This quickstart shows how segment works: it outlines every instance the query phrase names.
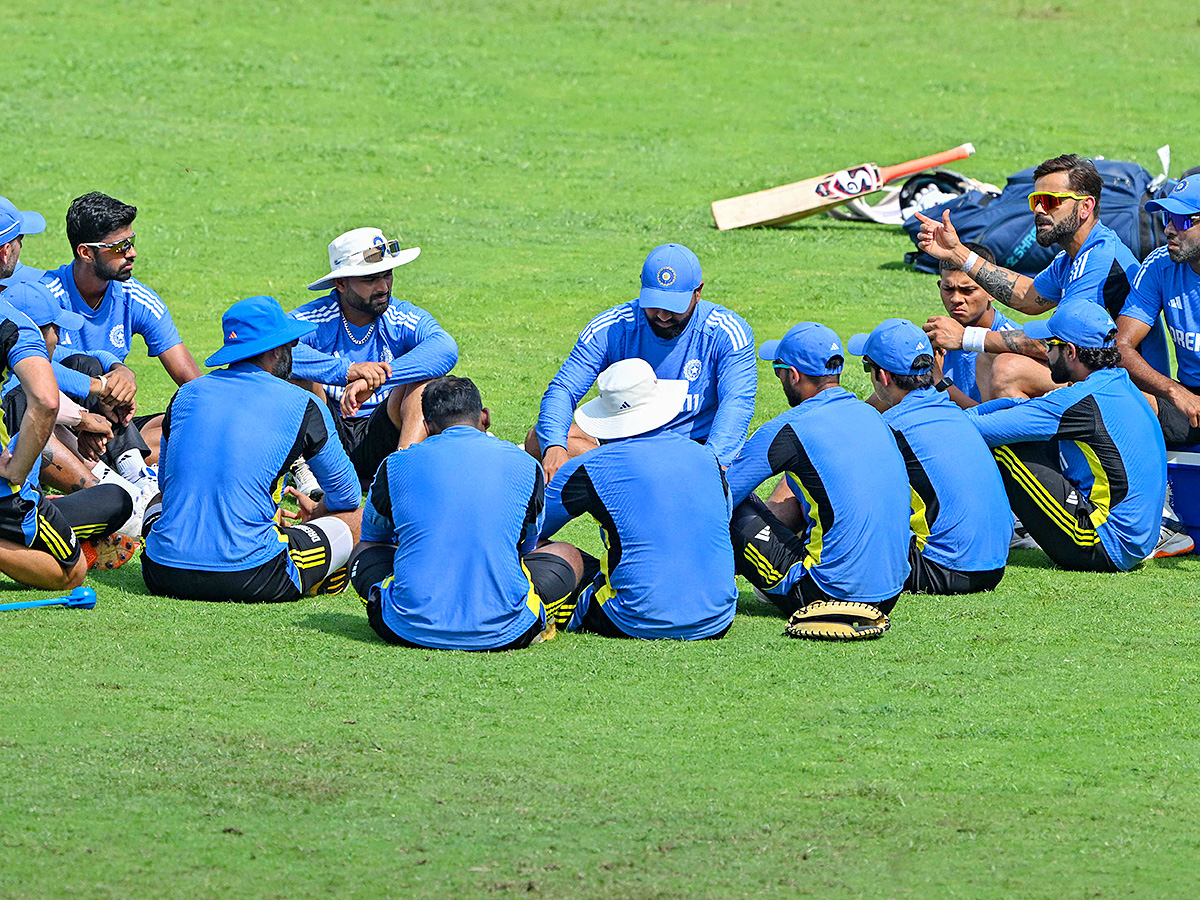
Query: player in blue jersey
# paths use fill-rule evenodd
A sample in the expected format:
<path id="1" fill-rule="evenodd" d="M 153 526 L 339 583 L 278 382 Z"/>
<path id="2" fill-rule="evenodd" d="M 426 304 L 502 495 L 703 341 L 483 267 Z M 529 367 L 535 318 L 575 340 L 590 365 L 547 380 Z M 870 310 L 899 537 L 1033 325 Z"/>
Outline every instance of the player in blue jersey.
<path id="1" fill-rule="evenodd" d="M 890 430 L 879 413 L 839 385 L 845 358 L 839 337 L 820 323 L 802 322 L 789 329 L 783 339 L 763 342 L 758 357 L 772 363 L 790 408 L 756 430 L 727 472 L 734 508 L 731 530 L 738 572 L 786 614 L 817 600 L 849 600 L 876 604 L 884 613 L 891 611 L 908 577 L 910 494 L 904 460 Z M 753 493 L 760 484 L 781 472 L 785 478 L 766 504 Z"/>
<path id="2" fill-rule="evenodd" d="M 980 259 L 960 242 L 946 212 L 941 223 L 917 213 L 923 224 L 918 242 L 921 249 L 939 260 L 947 260 L 968 274 L 993 297 L 1012 308 L 1031 315 L 1042 315 L 1058 305 L 1080 300 L 1098 304 L 1114 318 L 1121 312 L 1139 263 L 1113 230 L 1102 224 L 1098 214 L 1103 182 L 1092 161 L 1068 154 L 1043 161 L 1034 171 L 1034 189 L 1028 198 L 1035 222 L 1037 243 L 1046 248 L 1057 244 L 1061 249 L 1049 266 L 1032 278 Z M 990 375 L 995 397 L 1037 397 L 1054 387 L 1042 362 L 1043 348 L 1011 350 L 1005 343 L 1006 333 L 998 332 L 982 335 L 981 348 L 996 355 Z M 1158 372 L 1170 372 L 1165 332 L 1158 322 L 1141 347 L 1142 354 Z"/>
<path id="3" fill-rule="evenodd" d="M 543 397 L 537 423 L 526 439 L 526 449 L 543 462 L 548 484 L 565 461 L 597 446 L 597 439 L 572 422 L 572 414 L 601 371 L 621 359 L 638 358 L 649 361 L 659 378 L 688 381 L 689 387 L 683 406 L 667 428 L 707 445 L 724 467 L 728 465 L 744 442 L 754 406 L 757 382 L 752 329 L 739 315 L 700 298 L 703 281 L 699 261 L 691 250 L 675 243 L 655 247 L 643 264 L 639 297 L 599 314 L 584 328 L 565 362 L 551 381 Z"/>
<path id="4" fill-rule="evenodd" d="M 151 452 L 147 462 L 156 462 L 162 423 L 161 414 L 142 414 L 135 418 L 133 394 L 137 386 L 132 372 L 122 364 L 130 351 L 133 334 L 141 334 L 150 356 L 156 357 L 178 386 L 201 375 L 197 364 L 183 342 L 167 308 L 157 293 L 131 276 L 136 255 L 133 223 L 138 209 L 97 191 L 77 197 L 68 208 L 66 219 L 67 236 L 73 252 L 73 261 L 46 273 L 45 280 L 60 304 L 82 316 L 85 322 L 79 329 L 63 329 L 59 339 L 63 352 L 94 355 L 105 350 L 121 362 L 108 369 L 103 399 L 112 402 L 124 421 L 136 421 Z"/>
<path id="5" fill-rule="evenodd" d="M 939 373 L 935 359 L 935 380 L 940 383 L 944 379 L 950 384 L 946 394 L 964 408 L 983 399 L 991 399 L 991 356 L 978 350 L 964 349 L 964 342 L 978 349 L 989 331 L 1014 333 L 1008 338 L 1016 342 L 1027 341 L 1030 350 L 1040 350 L 1040 344 L 1024 338 L 1019 325 L 993 307 L 992 298 L 971 277 L 947 260 L 939 260 L 939 295 L 947 315 L 930 316 L 923 327 L 936 350 L 944 351 Z M 995 262 L 994 254 L 982 244 L 968 242 L 963 245 L 986 262 Z M 1025 348 L 1014 346 L 1014 352 L 1022 352 Z"/>
<path id="6" fill-rule="evenodd" d="M 1039 398 L 1023 401 L 1001 398 L 972 408 L 967 413 L 995 454 L 1013 511 L 1055 564 L 1068 569 L 1112 572 L 1131 569 L 1152 554 L 1160 537 L 1160 513 L 1166 489 L 1166 453 L 1161 431 L 1150 407 L 1119 364 L 1115 325 L 1103 307 L 1089 303 L 1063 304 L 1048 321 L 1029 322 L 1025 327 L 1028 336 L 1047 341 L 1050 369 L 1057 383 L 1067 385 Z"/>
<path id="7" fill-rule="evenodd" d="M 430 381 L 421 395 L 422 410 L 429 437 L 421 443 L 390 455 L 381 465 L 369 493 L 362 526 L 362 538 L 351 563 L 351 580 L 366 605 L 369 623 L 386 642 L 408 646 L 478 651 L 520 649 L 540 640 L 558 605 L 575 591 L 584 568 L 581 554 L 569 544 L 546 544 L 534 550 L 544 514 L 543 474 L 536 461 L 516 446 L 487 434 L 491 418 L 471 380 L 448 375 Z"/>
<path id="8" fill-rule="evenodd" d="M 137 547 L 131 543 L 104 542 L 130 514 L 133 502 L 119 487 L 104 485 L 50 501 L 37 487 L 41 451 L 59 413 L 59 394 L 42 332 L 6 298 L 25 303 L 27 294 L 38 294 L 38 284 L 26 282 L 9 287 L 0 301 L 0 375 L 15 374 L 27 398 L 19 420 L 4 420 L 0 429 L 0 571 L 21 583 L 42 589 L 70 589 L 82 583 L 90 565 L 98 561 L 97 548 L 101 546 L 99 564 L 112 568 L 128 559 Z M 67 328 L 75 321 L 66 310 L 58 310 L 57 321 Z M 80 537 L 92 540 L 82 545 Z"/>
<path id="9" fill-rule="evenodd" d="M 911 571 L 904 585 L 907 591 L 932 594 L 957 594 L 993 590 L 1003 577 L 1013 531 L 1013 521 L 1001 477 L 988 448 L 962 410 L 946 394 L 934 388 L 934 360 L 929 339 L 921 329 L 905 319 L 887 319 L 868 334 L 854 334 L 846 344 L 850 353 L 861 356 L 875 392 L 885 405 L 882 417 L 892 430 L 907 467 L 911 496 L 911 539 L 909 557 Z"/>
<path id="10" fill-rule="evenodd" d="M 1200 442 L 1200 226 L 1200 176 L 1182 179 L 1167 197 L 1147 202 L 1145 210 L 1163 214 L 1167 244 L 1150 253 L 1135 277 L 1130 295 L 1117 321 L 1122 363 L 1135 383 L 1149 395 L 1155 407 L 1168 445 L 1192 445 Z M 1175 346 L 1177 381 L 1153 369 L 1135 349 L 1161 315 L 1165 317 L 1169 334 Z"/>
<path id="11" fill-rule="evenodd" d="M 29 211 L 21 211 L 5 197 L 0 197 L 0 292 L 10 285 L 29 280 L 36 280 L 44 275 L 44 271 L 20 263 L 19 259 L 23 246 L 23 238 L 28 235 L 42 233 L 45 229 L 45 219 L 40 213 Z"/>
<path id="12" fill-rule="evenodd" d="M 348 584 L 347 562 L 358 535 L 361 518 L 359 482 L 337 437 L 327 408 L 310 393 L 289 382 L 292 346 L 314 326 L 287 318 L 275 298 L 256 296 L 235 303 L 222 317 L 224 346 L 205 361 L 208 366 L 226 366 L 181 386 L 169 403 L 163 424 L 160 509 L 151 508 L 146 519 L 148 530 L 142 568 L 147 588 L 156 593 L 194 600 L 256 602 L 293 601 L 307 594 L 337 592 Z M 323 502 L 314 504 L 300 494 L 298 524 L 280 528 L 277 507 L 288 466 L 303 453 L 325 491 Z"/>
<path id="13" fill-rule="evenodd" d="M 624 638 L 697 640 L 723 637 L 732 623 L 738 595 L 729 532 L 729 491 L 714 453 L 669 426 L 685 403 L 691 386 L 688 381 L 659 379 L 648 362 L 633 357 L 612 363 L 597 378 L 600 396 L 575 410 L 574 418 L 584 431 L 602 441 L 598 448 L 565 462 L 547 489 L 543 538 L 552 537 L 571 519 L 588 513 L 599 525 L 604 548 L 602 561 L 589 560 L 578 601 L 560 606 L 555 619 L 568 629 Z"/>
<path id="14" fill-rule="evenodd" d="M 314 325 L 316 330 L 304 337 L 294 353 L 293 374 L 296 379 L 323 395 L 331 408 L 339 436 L 364 484 L 370 482 L 383 459 L 390 453 L 420 441 L 425 436 L 420 399 L 422 389 L 430 379 L 449 373 L 458 360 L 457 344 L 429 313 L 408 302 L 392 298 L 393 270 L 418 258 L 420 248 L 402 248 L 400 241 L 387 239 L 378 228 L 358 228 L 343 234 L 329 244 L 330 273 L 307 286 L 312 291 L 332 290 L 327 294 L 296 309 L 289 315 Z"/>

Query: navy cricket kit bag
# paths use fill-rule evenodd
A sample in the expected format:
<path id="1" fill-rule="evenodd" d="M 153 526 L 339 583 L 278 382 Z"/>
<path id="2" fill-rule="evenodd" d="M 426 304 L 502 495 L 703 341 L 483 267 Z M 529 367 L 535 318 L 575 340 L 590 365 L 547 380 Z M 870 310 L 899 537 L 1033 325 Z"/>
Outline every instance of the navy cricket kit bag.
<path id="1" fill-rule="evenodd" d="M 992 251 L 1001 266 L 1026 275 L 1035 275 L 1047 266 L 1058 252 L 1059 247 L 1044 248 L 1037 244 L 1033 213 L 1029 211 L 1028 198 L 1033 189 L 1033 167 L 1011 175 L 999 196 L 974 190 L 925 210 L 924 215 L 940 220 L 944 211 L 949 210 L 952 222 L 961 240 L 981 243 Z M 1173 179 L 1156 181 L 1142 165 L 1097 158 L 1094 162 L 1103 182 L 1100 209 L 1101 222 L 1114 230 L 1140 261 L 1166 241 L 1160 217 L 1144 212 L 1145 202 L 1170 192 L 1176 183 Z M 905 261 L 920 271 L 937 274 L 938 261 L 918 250 L 905 255 Z M 915 215 L 904 220 L 903 227 L 915 245 L 921 224 Z"/>

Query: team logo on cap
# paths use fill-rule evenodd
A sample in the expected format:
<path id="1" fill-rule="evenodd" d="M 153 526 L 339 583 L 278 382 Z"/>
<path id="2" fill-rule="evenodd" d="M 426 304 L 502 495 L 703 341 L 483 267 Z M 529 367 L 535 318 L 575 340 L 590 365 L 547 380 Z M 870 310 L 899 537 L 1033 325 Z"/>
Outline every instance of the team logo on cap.
<path id="1" fill-rule="evenodd" d="M 668 288 L 675 283 L 676 277 L 675 271 L 670 266 L 665 266 L 658 271 L 657 276 L 658 283 L 664 288 Z"/>
<path id="2" fill-rule="evenodd" d="M 111 344 L 115 347 L 124 348 L 126 345 L 123 325 L 118 325 L 113 327 L 110 331 L 109 339 Z"/>
<path id="3" fill-rule="evenodd" d="M 683 376 L 689 381 L 695 381 L 699 376 L 701 372 L 701 363 L 699 359 L 690 359 L 685 365 L 683 369 Z"/>
<path id="4" fill-rule="evenodd" d="M 1182 179 L 1177 185 L 1172 192 L 1175 193 L 1180 192 L 1186 189 L 1188 185 L 1188 179 Z"/>

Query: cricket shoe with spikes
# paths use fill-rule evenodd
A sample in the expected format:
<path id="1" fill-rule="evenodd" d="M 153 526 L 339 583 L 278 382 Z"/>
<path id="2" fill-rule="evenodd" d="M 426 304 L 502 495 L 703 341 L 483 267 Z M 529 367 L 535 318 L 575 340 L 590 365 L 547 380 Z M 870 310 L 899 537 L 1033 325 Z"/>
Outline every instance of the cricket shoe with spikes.
<path id="1" fill-rule="evenodd" d="M 102 569 L 109 570 L 118 568 L 131 560 L 142 547 L 142 542 L 125 534 L 117 533 L 104 537 L 80 541 L 80 548 L 88 564 L 88 570 Z"/>

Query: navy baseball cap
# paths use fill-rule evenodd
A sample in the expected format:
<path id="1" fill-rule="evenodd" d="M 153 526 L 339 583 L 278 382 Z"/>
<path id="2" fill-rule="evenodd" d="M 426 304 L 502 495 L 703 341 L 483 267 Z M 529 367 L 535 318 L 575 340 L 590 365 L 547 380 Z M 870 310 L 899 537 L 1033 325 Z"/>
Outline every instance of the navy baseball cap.
<path id="1" fill-rule="evenodd" d="M 679 244 L 669 243 L 655 248 L 647 257 L 642 268 L 639 302 L 643 308 L 663 309 L 678 314 L 686 312 L 690 306 L 693 293 L 703 282 L 699 260 L 691 250 Z"/>
<path id="2" fill-rule="evenodd" d="M 890 318 L 883 321 L 868 334 L 859 333 L 852 336 L 847 343 L 847 348 L 853 355 L 869 357 L 878 367 L 895 374 L 909 374 L 926 371 L 931 367 L 933 350 L 929 341 L 923 330 L 910 321 L 900 318 Z M 930 356 L 930 365 L 919 369 L 915 367 L 915 360 L 922 355 Z"/>
<path id="3" fill-rule="evenodd" d="M 843 365 L 827 366 L 832 357 L 845 357 L 839 337 L 833 330 L 822 324 L 814 322 L 801 322 L 789 329 L 782 339 L 764 341 L 758 349 L 759 358 L 773 363 L 777 361 L 791 367 L 804 374 L 816 377 L 841 373 Z"/>
<path id="4" fill-rule="evenodd" d="M 40 213 L 29 211 L 19 211 L 14 204 L 6 198 L 0 196 L 0 244 L 5 244 L 19 236 L 41 233 L 45 230 L 46 224 L 44 217 Z"/>
<path id="5" fill-rule="evenodd" d="M 1096 349 L 1115 347 L 1115 340 L 1108 337 L 1117 327 L 1103 306 L 1087 300 L 1077 299 L 1060 305 L 1049 319 L 1032 321 L 1025 324 L 1024 332 L 1027 337 L 1040 340 L 1055 338 L 1073 344 L 1077 347 Z"/>
<path id="6" fill-rule="evenodd" d="M 237 302 L 222 316 L 223 347 L 204 361 L 207 366 L 216 367 L 243 360 L 287 344 L 316 330 L 316 324 L 287 317 L 276 299 L 266 295 L 258 295 Z"/>
<path id="7" fill-rule="evenodd" d="M 1200 214 L 1200 177 L 1190 177 L 1181 180 L 1169 194 L 1162 198 L 1149 201 L 1145 205 L 1145 210 L 1149 212 L 1160 211 L 1182 215 L 1193 215 Z"/>
<path id="8" fill-rule="evenodd" d="M 70 330 L 79 330 L 84 324 L 84 318 L 73 311 L 63 308 L 56 300 L 46 285 L 39 281 L 24 281 L 9 287 L 0 297 L 18 310 L 26 314 L 39 328 L 51 323 Z"/>

